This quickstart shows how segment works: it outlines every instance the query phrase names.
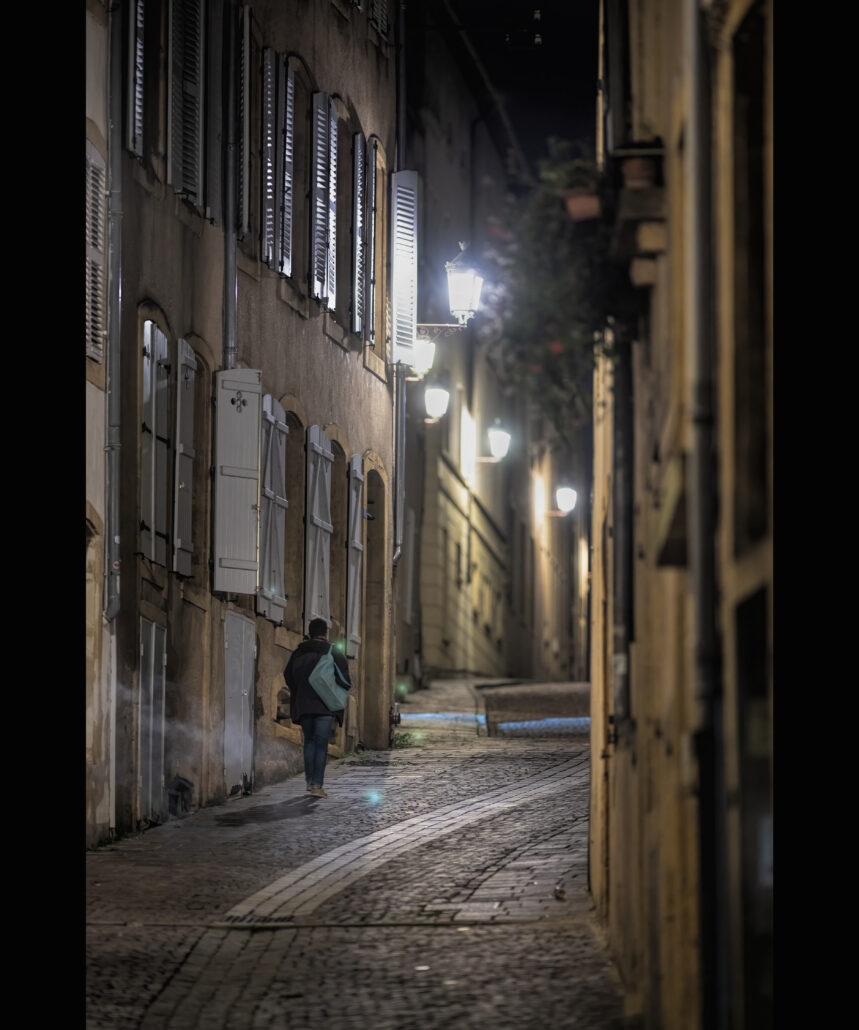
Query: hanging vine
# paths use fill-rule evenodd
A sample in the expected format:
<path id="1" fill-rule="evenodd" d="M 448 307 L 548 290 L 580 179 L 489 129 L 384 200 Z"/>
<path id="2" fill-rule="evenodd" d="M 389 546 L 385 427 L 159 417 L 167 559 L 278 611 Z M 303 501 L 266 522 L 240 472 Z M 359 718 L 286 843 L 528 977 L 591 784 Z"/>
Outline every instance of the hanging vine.
<path id="1" fill-rule="evenodd" d="M 490 224 L 490 242 L 481 255 L 487 271 L 478 335 L 507 390 L 521 392 L 552 422 L 561 444 L 571 442 L 577 429 L 591 420 L 594 356 L 604 348 L 603 331 L 612 318 L 625 317 L 632 301 L 627 269 L 610 257 L 613 205 L 612 191 L 598 172 L 593 157 L 576 144 L 554 138 L 548 141 L 548 157 L 540 163 L 536 185 L 509 196 L 505 212 Z M 568 207 L 569 197 L 590 198 L 599 215 L 574 222 Z"/>

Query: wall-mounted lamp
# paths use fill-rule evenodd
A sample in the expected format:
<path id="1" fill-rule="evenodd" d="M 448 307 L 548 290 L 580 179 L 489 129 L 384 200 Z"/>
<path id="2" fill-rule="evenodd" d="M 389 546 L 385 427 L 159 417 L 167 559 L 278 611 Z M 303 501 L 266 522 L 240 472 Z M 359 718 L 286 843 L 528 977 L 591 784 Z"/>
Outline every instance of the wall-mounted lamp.
<path id="1" fill-rule="evenodd" d="M 464 326 L 478 311 L 483 280 L 472 263 L 465 258 L 466 243 L 460 242 L 460 253 L 451 261 L 447 262 L 445 266 L 448 278 L 449 304 L 452 315 L 456 318 L 459 324 Z"/>
<path id="2" fill-rule="evenodd" d="M 501 426 L 499 419 L 496 419 L 494 425 L 488 430 L 488 434 L 491 456 L 481 457 L 475 458 L 479 462 L 485 462 L 492 463 L 500 461 L 507 455 L 511 439 L 511 434 Z"/>
<path id="3" fill-rule="evenodd" d="M 449 304 L 451 314 L 458 320 L 453 323 L 417 323 L 413 358 L 411 365 L 416 375 L 408 378 L 422 378 L 432 365 L 435 343 L 441 337 L 456 334 L 464 329 L 469 319 L 475 316 L 478 309 L 483 279 L 477 272 L 473 264 L 464 258 L 466 243 L 459 242 L 460 252 L 453 260 L 445 263 L 448 280 Z"/>
<path id="4" fill-rule="evenodd" d="M 557 509 L 545 511 L 544 514 L 548 516 L 562 517 L 565 516 L 574 509 L 577 498 L 577 492 L 573 489 L 569 487 L 559 487 L 556 491 L 556 499 Z"/>
<path id="5" fill-rule="evenodd" d="M 449 391 L 443 387 L 438 385 L 430 385 L 425 388 L 424 398 L 427 415 L 426 422 L 432 423 L 436 422 L 446 414 L 449 401 Z"/>

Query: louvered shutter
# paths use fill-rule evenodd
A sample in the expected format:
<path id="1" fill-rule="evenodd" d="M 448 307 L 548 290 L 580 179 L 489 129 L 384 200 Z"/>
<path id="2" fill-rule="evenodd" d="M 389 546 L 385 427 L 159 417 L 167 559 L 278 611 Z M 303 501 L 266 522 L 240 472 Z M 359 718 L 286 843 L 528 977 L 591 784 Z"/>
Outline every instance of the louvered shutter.
<path id="1" fill-rule="evenodd" d="M 327 275 L 328 219 L 329 207 L 329 137 L 330 133 L 329 110 L 329 96 L 325 93 L 318 92 L 313 94 L 312 115 L 312 182 L 311 213 L 311 280 L 312 296 L 320 300 L 325 294 Z"/>
<path id="2" fill-rule="evenodd" d="M 144 0 L 131 0 L 129 11 L 129 51 L 127 101 L 128 105 L 127 116 L 127 148 L 138 157 L 142 157 L 143 151 L 144 74 Z"/>
<path id="3" fill-rule="evenodd" d="M 92 144 L 87 140 L 86 148 L 85 215 L 86 253 L 85 347 L 87 356 L 99 362 L 103 361 L 106 330 L 106 306 L 105 291 L 106 279 L 105 256 L 105 239 L 107 206 L 105 161 Z"/>
<path id="4" fill-rule="evenodd" d="M 168 181 L 174 189 L 197 205 L 202 205 L 201 173 L 203 158 L 203 75 L 204 63 L 203 0 L 170 0 L 169 80 L 168 125 Z"/>
<path id="5" fill-rule="evenodd" d="M 284 554 L 285 516 L 287 505 L 285 485 L 285 464 L 287 427 L 283 407 L 270 394 L 263 397 L 261 460 L 262 480 L 260 506 L 260 571 L 257 598 L 257 611 L 278 625 L 282 623 L 286 600 L 284 592 Z"/>
<path id="6" fill-rule="evenodd" d="M 240 14 L 240 44 L 239 124 L 238 200 L 239 233 L 244 237 L 250 230 L 250 113 L 251 91 L 250 79 L 251 71 L 251 41 L 250 8 L 243 5 Z"/>
<path id="7" fill-rule="evenodd" d="M 251 793 L 253 786 L 253 764 L 255 712 L 255 661 L 257 657 L 256 630 L 254 620 L 230 610 L 224 616 L 224 670 L 225 680 L 224 713 L 224 776 L 227 795 L 235 795 L 241 792 Z"/>
<path id="8" fill-rule="evenodd" d="M 392 236 L 392 280 L 393 362 L 413 363 L 414 343 L 416 331 L 417 299 L 418 231 L 418 174 L 413 171 L 401 171 L 391 175 L 392 189 L 391 230 Z"/>
<path id="9" fill-rule="evenodd" d="M 223 127 L 223 106 L 220 101 L 223 78 L 224 0 L 207 0 L 206 93 L 210 101 L 206 105 L 206 123 L 205 138 L 206 158 L 205 181 L 206 218 L 211 222 L 223 223 L 222 164 L 224 150 Z"/>
<path id="10" fill-rule="evenodd" d="M 330 581 L 330 540 L 333 529 L 330 512 L 332 452 L 321 425 L 309 427 L 307 447 L 307 499 L 305 585 L 305 627 L 314 618 L 330 619 L 329 585 Z"/>
<path id="11" fill-rule="evenodd" d="M 182 575 L 190 576 L 192 571 L 193 544 L 192 535 L 193 464 L 195 456 L 194 439 L 194 405 L 197 362 L 193 349 L 181 338 L 178 342 L 178 370 L 176 396 L 176 441 L 174 483 L 173 570 Z"/>
<path id="12" fill-rule="evenodd" d="M 246 594 L 256 594 L 258 571 L 260 404 L 261 398 L 261 372 L 257 370 L 235 369 L 216 373 L 215 506 L 214 547 L 214 590 Z"/>
<path id="13" fill-rule="evenodd" d="M 169 366 L 167 360 L 167 339 L 163 332 L 150 320 L 144 326 L 143 375 L 143 420 L 141 440 L 141 552 L 154 562 L 163 566 L 167 566 L 167 488 L 169 440 L 168 415 Z"/>
<path id="14" fill-rule="evenodd" d="M 366 291 L 366 147 L 365 138 L 362 133 L 356 133 L 353 138 L 353 259 L 352 310 L 352 332 L 359 333 L 363 332 Z"/>
<path id="15" fill-rule="evenodd" d="M 263 49 L 263 68 L 262 109 L 263 131 L 262 165 L 262 260 L 271 267 L 275 266 L 275 220 L 276 208 L 275 185 L 275 126 L 276 102 L 275 52 L 269 47 Z"/>
<path id="16" fill-rule="evenodd" d="M 376 318 L 376 271 L 377 193 L 378 140 L 374 139 L 369 153 L 367 190 L 368 201 L 366 264 L 366 299 L 365 303 L 366 323 L 366 336 L 375 348 Z"/>
<path id="17" fill-rule="evenodd" d="M 350 463 L 349 486 L 348 541 L 346 635 L 347 657 L 355 658 L 361 641 L 360 626 L 362 585 L 364 482 L 361 455 L 352 455 Z"/>
<path id="18" fill-rule="evenodd" d="M 279 193 L 277 266 L 282 275 L 292 276 L 293 204 L 294 178 L 294 151 L 295 139 L 294 116 L 294 69 L 286 58 L 281 57 L 279 67 L 278 125 L 280 130 L 278 175 Z"/>
<path id="19" fill-rule="evenodd" d="M 372 22 L 382 35 L 387 35 L 388 29 L 388 9 L 387 0 L 371 0 L 371 18 Z"/>
<path id="20" fill-rule="evenodd" d="M 336 303 L 337 227 L 337 170 L 338 148 L 338 118 L 333 100 L 329 99 L 329 158 L 328 201 L 329 205 L 328 226 L 327 282 L 326 286 L 327 306 L 330 311 L 334 311 Z"/>

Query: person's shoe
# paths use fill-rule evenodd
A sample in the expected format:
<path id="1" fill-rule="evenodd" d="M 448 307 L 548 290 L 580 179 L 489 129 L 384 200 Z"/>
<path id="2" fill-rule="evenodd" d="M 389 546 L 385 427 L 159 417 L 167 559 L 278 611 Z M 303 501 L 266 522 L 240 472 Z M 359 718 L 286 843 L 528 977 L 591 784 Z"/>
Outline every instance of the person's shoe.
<path id="1" fill-rule="evenodd" d="M 310 791 L 312 796 L 324 798 L 328 796 L 327 793 L 321 785 L 317 786 L 313 786 Z"/>
<path id="2" fill-rule="evenodd" d="M 315 785 L 310 783 L 307 783 L 306 788 L 307 793 L 312 793 L 313 790 Z"/>

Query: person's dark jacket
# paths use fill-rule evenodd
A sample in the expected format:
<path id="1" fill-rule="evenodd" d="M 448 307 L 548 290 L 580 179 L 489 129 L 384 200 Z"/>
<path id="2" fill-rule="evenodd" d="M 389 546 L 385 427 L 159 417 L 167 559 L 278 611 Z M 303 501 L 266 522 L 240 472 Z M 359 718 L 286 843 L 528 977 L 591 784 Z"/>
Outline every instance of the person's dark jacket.
<path id="1" fill-rule="evenodd" d="M 331 642 L 323 639 L 312 639 L 304 641 L 296 648 L 288 662 L 283 675 L 290 692 L 290 719 L 297 724 L 303 715 L 334 715 L 342 727 L 345 712 L 331 712 L 318 696 L 309 682 L 309 677 L 320 657 L 328 651 Z M 335 646 L 332 651 L 335 664 L 343 679 L 342 685 L 350 690 L 351 684 L 347 661 L 343 653 Z"/>

